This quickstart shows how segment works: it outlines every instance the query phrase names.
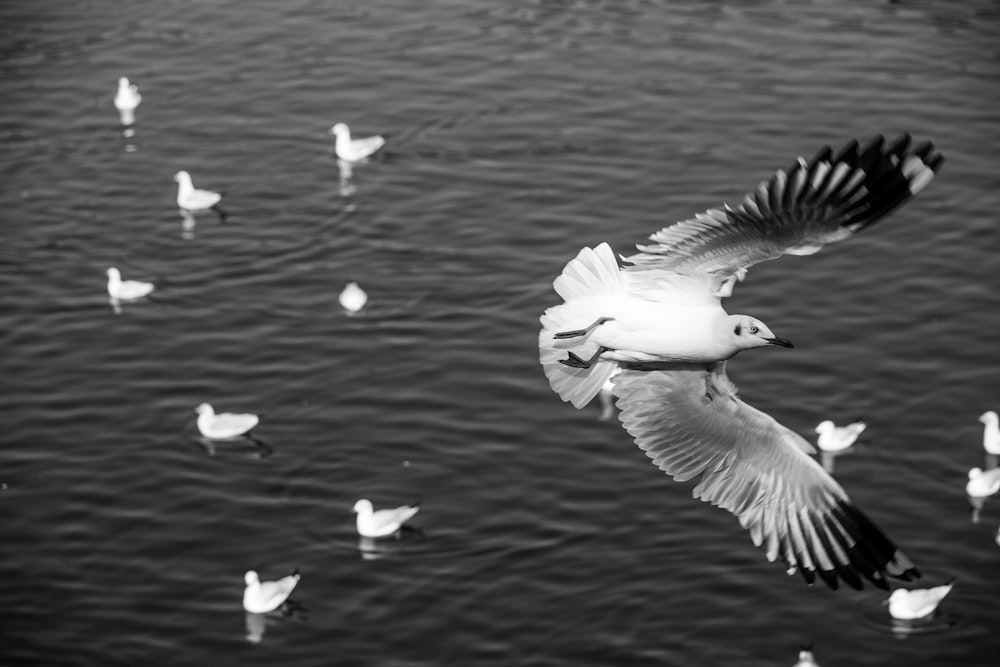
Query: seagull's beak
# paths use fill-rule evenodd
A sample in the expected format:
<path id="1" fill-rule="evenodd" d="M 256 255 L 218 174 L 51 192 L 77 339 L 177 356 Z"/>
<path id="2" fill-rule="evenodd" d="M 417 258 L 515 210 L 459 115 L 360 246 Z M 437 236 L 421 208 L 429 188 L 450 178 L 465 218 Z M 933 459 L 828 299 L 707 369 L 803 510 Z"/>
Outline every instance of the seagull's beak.
<path id="1" fill-rule="evenodd" d="M 765 339 L 769 344 L 776 345 L 789 348 L 793 348 L 795 347 L 791 341 L 785 338 L 777 337 Z"/>

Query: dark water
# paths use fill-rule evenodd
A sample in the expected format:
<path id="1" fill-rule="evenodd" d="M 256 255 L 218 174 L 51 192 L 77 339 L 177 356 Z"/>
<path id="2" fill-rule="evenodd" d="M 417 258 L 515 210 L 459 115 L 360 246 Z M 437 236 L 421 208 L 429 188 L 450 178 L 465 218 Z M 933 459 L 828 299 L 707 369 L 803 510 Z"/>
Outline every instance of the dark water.
<path id="1" fill-rule="evenodd" d="M 822 665 L 983 665 L 1000 649 L 999 502 L 987 502 L 976 525 L 963 491 L 967 468 L 982 464 L 980 412 L 998 407 L 1000 144 L 1000 12 L 995 2 L 516 2 L 92 2 L 0 4 L 2 107 L 0 453 L 0 663 L 62 665 L 777 665 L 793 663 L 798 644 L 813 641 Z M 837 479 L 922 568 L 930 585 L 957 576 L 939 631 L 894 637 L 879 593 L 812 589 L 766 561 L 730 515 L 700 503 L 654 468 L 618 425 L 560 403 L 536 363 L 537 316 L 556 300 L 550 282 L 580 247 L 607 240 L 622 251 L 660 226 L 741 195 L 770 172 L 828 143 L 904 129 L 935 141 L 948 160 L 940 177 L 912 204 L 864 235 L 815 256 L 757 266 L 727 307 L 759 316 L 799 348 L 744 353 L 729 367 L 745 398 L 805 435 L 822 419 L 868 418 L 866 444 L 837 462 Z M 246 568 L 274 578 L 294 567 L 304 575 L 294 597 L 309 613 L 268 621 L 261 644 L 249 644 L 240 601 Z M 362 496 L 384 505 L 422 499 L 421 529 L 367 561 L 359 552 L 350 507 Z M 257 433 L 274 454 L 248 446 L 207 451 L 194 438 L 195 405 L 264 414 Z M 328 128 L 341 120 L 361 134 L 391 132 L 385 156 L 355 169 L 353 194 L 342 196 Z M 187 230 L 175 208 L 173 173 L 190 170 L 197 186 L 226 190 L 227 224 L 203 215 Z M 113 312 L 106 299 L 104 270 L 158 283 L 154 298 Z M 130 76 L 143 94 L 133 137 L 125 137 L 111 102 L 118 76 Z M 335 295 L 353 277 L 372 297 L 364 316 L 348 318 Z"/>

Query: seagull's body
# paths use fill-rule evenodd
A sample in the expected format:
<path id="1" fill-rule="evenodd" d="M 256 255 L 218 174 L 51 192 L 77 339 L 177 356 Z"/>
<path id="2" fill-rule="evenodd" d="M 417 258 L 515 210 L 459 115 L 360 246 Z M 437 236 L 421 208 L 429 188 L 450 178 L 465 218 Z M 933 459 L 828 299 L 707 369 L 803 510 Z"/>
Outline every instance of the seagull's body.
<path id="1" fill-rule="evenodd" d="M 207 403 L 202 403 L 195 409 L 198 414 L 197 425 L 199 432 L 206 438 L 217 440 L 223 440 L 238 437 L 247 433 L 259 423 L 259 417 L 253 414 L 215 413 L 211 405 Z"/>
<path id="2" fill-rule="evenodd" d="M 146 296 L 152 292 L 155 287 L 153 283 L 131 280 L 122 280 L 120 272 L 116 267 L 109 267 L 106 272 L 108 280 L 107 289 L 109 296 L 113 299 L 124 301 L 136 300 Z"/>
<path id="3" fill-rule="evenodd" d="M 177 203 L 180 208 L 186 211 L 196 211 L 216 208 L 222 197 L 220 193 L 195 188 L 190 174 L 186 171 L 180 171 L 175 174 L 174 179 L 178 184 Z"/>
<path id="4" fill-rule="evenodd" d="M 927 589 L 908 590 L 900 588 L 893 591 L 887 601 L 892 618 L 900 620 L 915 620 L 925 618 L 934 612 L 942 600 L 952 590 L 953 582 Z"/>
<path id="5" fill-rule="evenodd" d="M 930 183 L 943 160 L 930 143 L 914 146 L 906 135 L 890 144 L 880 137 L 863 147 L 853 141 L 836 153 L 825 147 L 810 162 L 801 158 L 763 183 L 736 208 L 714 209 L 658 231 L 631 257 L 619 259 L 607 244 L 581 250 L 553 283 L 564 302 L 547 310 L 541 317 L 540 360 L 553 391 L 580 409 L 596 395 L 619 366 L 623 370 L 612 380 L 623 426 L 662 470 L 680 482 L 700 477 L 694 495 L 733 512 L 771 561 L 778 559 L 812 583 L 817 575 L 835 589 L 840 579 L 859 589 L 864 578 L 885 589 L 887 575 L 910 580 L 920 575 L 911 562 L 850 500 L 839 484 L 808 455 L 815 450 L 805 439 L 739 399 L 724 364 L 741 350 L 772 345 L 792 347 L 757 319 L 746 315 L 728 315 L 721 304 L 752 265 L 787 254 L 810 255 L 877 222 Z"/>
<path id="6" fill-rule="evenodd" d="M 368 299 L 367 293 L 354 281 L 349 281 L 339 295 L 338 300 L 343 309 L 350 314 L 358 314 L 365 306 Z"/>
<path id="7" fill-rule="evenodd" d="M 335 151 L 338 157 L 348 163 L 362 161 L 379 150 L 385 143 L 384 137 L 377 135 L 358 139 L 352 138 L 349 127 L 343 123 L 337 123 L 331 128 L 330 133 L 336 136 Z"/>
<path id="8" fill-rule="evenodd" d="M 979 421 L 984 424 L 983 445 L 986 452 L 992 455 L 1000 455 L 1000 417 L 996 411 L 988 411 L 979 416 Z"/>
<path id="9" fill-rule="evenodd" d="M 406 522 L 410 520 L 419 510 L 419 506 L 403 506 L 387 509 L 374 510 L 372 503 L 365 499 L 360 499 L 355 504 L 353 509 L 356 514 L 356 527 L 360 536 L 370 538 L 386 537 L 396 534 Z"/>
<path id="10" fill-rule="evenodd" d="M 245 610 L 252 613 L 268 613 L 280 607 L 287 599 L 299 581 L 301 575 L 296 571 L 278 580 L 261 582 L 256 572 L 252 570 L 246 572 L 245 579 L 246 586 L 243 598 L 243 605 Z"/>
<path id="11" fill-rule="evenodd" d="M 851 447 L 866 428 L 866 423 L 861 421 L 855 422 L 845 426 L 836 426 L 831 420 L 824 420 L 814 430 L 818 434 L 817 445 L 819 449 L 825 452 L 838 452 L 843 451 Z"/>
<path id="12" fill-rule="evenodd" d="M 1000 491 L 1000 468 L 996 468 L 985 470 L 975 467 L 968 471 L 968 480 L 966 486 L 966 491 L 967 495 L 973 498 L 983 498 L 991 496 Z"/>
<path id="13" fill-rule="evenodd" d="M 118 83 L 118 87 L 116 95 L 114 99 L 114 105 L 120 112 L 129 111 L 134 111 L 142 101 L 136 85 L 130 83 L 129 79 L 125 77 L 120 77 Z"/>

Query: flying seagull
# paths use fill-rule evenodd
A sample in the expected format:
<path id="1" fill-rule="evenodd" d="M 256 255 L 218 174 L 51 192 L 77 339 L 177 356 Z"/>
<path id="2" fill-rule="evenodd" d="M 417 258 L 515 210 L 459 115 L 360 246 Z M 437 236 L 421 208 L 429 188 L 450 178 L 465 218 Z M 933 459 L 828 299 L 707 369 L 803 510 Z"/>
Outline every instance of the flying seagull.
<path id="1" fill-rule="evenodd" d="M 944 160 L 929 141 L 914 146 L 908 134 L 890 142 L 879 136 L 863 146 L 853 140 L 836 153 L 826 146 L 811 161 L 801 158 L 763 183 L 737 206 L 710 210 L 655 232 L 636 254 L 620 260 L 607 244 L 581 250 L 553 283 L 565 303 L 550 308 L 541 316 L 540 359 L 553 391 L 579 409 L 589 402 L 619 366 L 623 370 L 612 380 L 623 426 L 659 468 L 679 482 L 701 477 L 693 495 L 732 512 L 771 561 L 782 559 L 790 574 L 798 571 L 810 585 L 818 576 L 833 589 L 841 580 L 860 590 L 865 579 L 886 590 L 886 574 L 909 582 L 921 575 L 910 560 L 851 502 L 839 484 L 813 460 L 811 443 L 741 400 L 725 371 L 725 361 L 744 349 L 767 346 L 793 347 L 753 316 L 727 314 L 720 303 L 752 265 L 788 254 L 811 255 L 827 244 L 843 240 L 878 221 L 928 185 Z"/>

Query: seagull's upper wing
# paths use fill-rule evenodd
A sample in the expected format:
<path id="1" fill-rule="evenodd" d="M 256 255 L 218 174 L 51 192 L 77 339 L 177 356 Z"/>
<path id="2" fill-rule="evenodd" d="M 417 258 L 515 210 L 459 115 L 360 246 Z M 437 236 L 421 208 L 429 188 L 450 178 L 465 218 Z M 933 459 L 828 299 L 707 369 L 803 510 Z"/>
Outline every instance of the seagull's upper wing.
<path id="1" fill-rule="evenodd" d="M 808 162 L 801 158 L 788 170 L 779 170 L 734 208 L 713 209 L 666 227 L 650 236 L 650 243 L 636 245 L 640 252 L 627 258 L 626 273 L 634 293 L 654 294 L 675 275 L 703 278 L 710 293 L 728 297 L 735 279 L 741 279 L 749 266 L 787 254 L 813 254 L 826 244 L 841 240 L 874 223 L 919 192 L 931 181 L 944 160 L 929 141 L 914 146 L 906 133 L 889 144 L 880 135 L 862 147 L 854 140 L 835 153 L 827 146 Z"/>
<path id="2" fill-rule="evenodd" d="M 886 589 L 885 574 L 907 580 L 921 576 L 909 560 L 849 499 L 837 482 L 806 454 L 813 449 L 805 440 L 764 413 L 741 401 L 725 372 L 725 362 L 708 365 L 670 365 L 667 370 L 625 369 L 613 380 L 624 427 L 659 468 L 680 482 L 701 476 L 693 495 L 734 513 L 757 546 L 765 545 L 769 561 L 780 557 L 790 569 L 798 569 L 810 584 L 818 574 L 832 589 L 837 587 L 838 578 L 860 590 L 863 577 Z"/>

